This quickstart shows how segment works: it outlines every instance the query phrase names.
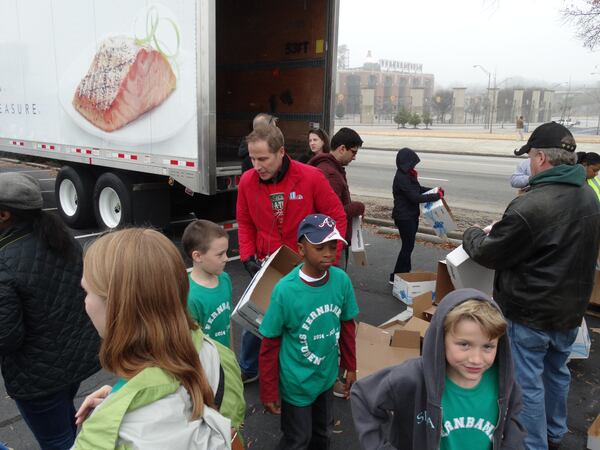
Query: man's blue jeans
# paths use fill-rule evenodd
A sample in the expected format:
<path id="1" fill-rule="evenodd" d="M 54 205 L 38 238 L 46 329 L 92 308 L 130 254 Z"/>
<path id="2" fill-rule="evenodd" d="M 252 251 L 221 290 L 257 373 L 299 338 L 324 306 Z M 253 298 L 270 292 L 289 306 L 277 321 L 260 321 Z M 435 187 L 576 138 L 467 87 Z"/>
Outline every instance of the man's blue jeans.
<path id="1" fill-rule="evenodd" d="M 80 384 L 77 382 L 60 391 L 50 395 L 28 400 L 15 400 L 18 408 L 26 423 L 32 431 L 42 450 L 67 450 L 71 448 L 74 442 L 76 434 L 74 399 Z"/>
<path id="2" fill-rule="evenodd" d="M 240 359 L 239 363 L 242 373 L 246 375 L 249 378 L 256 376 L 258 373 L 258 360 L 261 342 L 261 339 L 250 332 L 245 330 L 242 332 L 241 343 Z"/>
<path id="3" fill-rule="evenodd" d="M 508 332 L 514 362 L 516 379 L 522 388 L 523 406 L 519 419 L 527 431 L 525 446 L 527 450 L 538 450 L 547 449 L 548 440 L 559 443 L 567 431 L 567 401 L 571 377 L 569 369 L 566 364 L 577 334 L 577 328 L 565 331 L 544 331 L 534 329 L 509 320 Z"/>

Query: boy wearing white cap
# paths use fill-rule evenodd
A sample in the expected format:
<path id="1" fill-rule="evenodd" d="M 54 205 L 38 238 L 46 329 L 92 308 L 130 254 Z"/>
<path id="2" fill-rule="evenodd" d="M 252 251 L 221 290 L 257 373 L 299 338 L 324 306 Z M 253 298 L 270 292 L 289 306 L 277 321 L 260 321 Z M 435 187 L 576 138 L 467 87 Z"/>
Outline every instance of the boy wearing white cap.
<path id="1" fill-rule="evenodd" d="M 345 389 L 347 397 L 356 377 L 355 325 L 354 318 L 359 312 L 350 278 L 346 273 L 333 265 L 336 256 L 337 240 L 346 243 L 338 231 L 332 218 L 321 214 L 311 214 L 301 222 L 298 232 L 298 249 L 304 263 L 294 269 L 277 283 L 273 291 L 270 304 L 259 329 L 264 338 L 262 342 L 259 360 L 260 399 L 270 413 L 281 414 L 281 429 L 283 433 L 278 449 L 287 449 L 329 448 L 333 425 L 333 386 L 338 376 L 338 366 L 347 371 Z"/>

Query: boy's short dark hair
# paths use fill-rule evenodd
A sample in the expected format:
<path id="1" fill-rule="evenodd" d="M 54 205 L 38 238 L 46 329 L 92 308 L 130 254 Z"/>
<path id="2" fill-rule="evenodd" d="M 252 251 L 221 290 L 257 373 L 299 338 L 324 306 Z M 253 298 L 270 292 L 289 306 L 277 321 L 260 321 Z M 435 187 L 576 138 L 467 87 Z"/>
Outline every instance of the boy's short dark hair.
<path id="1" fill-rule="evenodd" d="M 352 129 L 345 127 L 339 130 L 331 139 L 331 150 L 334 151 L 340 146 L 343 145 L 348 149 L 362 146 L 363 142 L 358 133 Z"/>
<path id="2" fill-rule="evenodd" d="M 211 243 L 216 239 L 224 237 L 228 238 L 227 231 L 217 224 L 211 221 L 201 219 L 197 219 L 192 222 L 186 227 L 182 236 L 182 245 L 185 253 L 191 258 L 194 251 L 198 251 L 201 253 L 206 253 L 210 247 Z"/>
<path id="3" fill-rule="evenodd" d="M 495 339 L 501 337 L 506 333 L 507 323 L 501 312 L 489 302 L 472 299 L 461 303 L 448 312 L 444 320 L 444 333 L 446 334 L 453 331 L 458 323 L 462 320 L 470 320 L 478 324 L 486 335 L 491 339 Z"/>

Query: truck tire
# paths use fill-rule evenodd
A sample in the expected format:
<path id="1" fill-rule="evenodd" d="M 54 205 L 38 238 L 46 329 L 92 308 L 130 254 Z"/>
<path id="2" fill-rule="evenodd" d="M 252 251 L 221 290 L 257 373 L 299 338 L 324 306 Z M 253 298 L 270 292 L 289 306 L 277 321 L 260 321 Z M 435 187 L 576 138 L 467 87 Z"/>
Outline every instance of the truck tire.
<path id="1" fill-rule="evenodd" d="M 94 178 L 91 172 L 82 168 L 77 168 L 69 166 L 63 166 L 59 172 L 55 181 L 55 197 L 59 214 L 64 222 L 70 227 L 76 229 L 80 229 L 95 225 L 94 224 L 95 219 L 93 211 L 93 196 Z"/>
<path id="2" fill-rule="evenodd" d="M 117 228 L 132 223 L 133 214 L 132 207 L 132 184 L 127 176 L 119 173 L 105 172 L 98 179 L 94 188 L 94 213 L 98 224 L 101 228 L 108 229 Z"/>

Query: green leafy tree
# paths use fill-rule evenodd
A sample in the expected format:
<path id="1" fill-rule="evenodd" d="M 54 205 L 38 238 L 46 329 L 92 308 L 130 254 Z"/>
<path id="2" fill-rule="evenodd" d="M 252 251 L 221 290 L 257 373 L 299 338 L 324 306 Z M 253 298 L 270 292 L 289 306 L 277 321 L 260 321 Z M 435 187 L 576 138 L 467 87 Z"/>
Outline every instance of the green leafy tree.
<path id="1" fill-rule="evenodd" d="M 340 119 L 342 119 L 344 116 L 346 111 L 345 104 L 342 102 L 340 102 L 336 104 L 335 113 L 336 117 Z"/>
<path id="2" fill-rule="evenodd" d="M 429 112 L 424 112 L 422 119 L 422 122 L 425 124 L 426 128 L 427 130 L 431 124 L 432 125 L 433 122 L 431 116 Z"/>
<path id="3" fill-rule="evenodd" d="M 398 111 L 393 120 L 397 124 L 399 129 L 400 127 L 405 128 L 406 123 L 408 123 L 411 117 L 411 114 L 407 111 L 403 109 L 402 109 Z"/>
<path id="4" fill-rule="evenodd" d="M 417 128 L 417 127 L 422 121 L 421 116 L 417 113 L 415 113 L 411 115 L 409 121 L 410 124 L 413 125 L 413 128 Z"/>

